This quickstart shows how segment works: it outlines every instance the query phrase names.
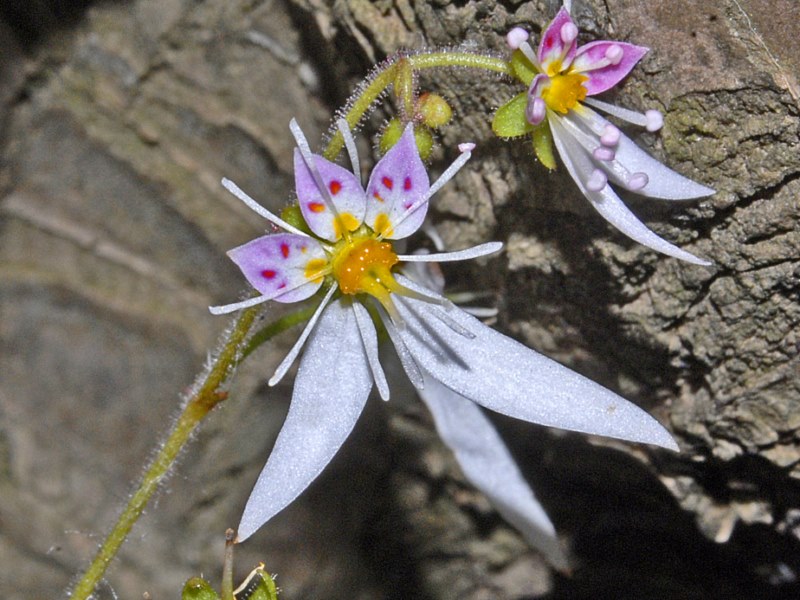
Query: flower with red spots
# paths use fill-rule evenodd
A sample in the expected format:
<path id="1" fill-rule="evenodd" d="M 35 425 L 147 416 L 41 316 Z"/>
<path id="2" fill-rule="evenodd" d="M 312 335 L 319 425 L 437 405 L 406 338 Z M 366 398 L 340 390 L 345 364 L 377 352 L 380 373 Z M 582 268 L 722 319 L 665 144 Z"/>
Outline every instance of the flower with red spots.
<path id="1" fill-rule="evenodd" d="M 389 400 L 389 387 L 378 356 L 376 324 L 387 332 L 408 378 L 420 390 L 431 380 L 456 395 L 506 415 L 542 424 L 675 448 L 675 443 L 665 429 L 644 411 L 602 387 L 489 328 L 445 299 L 441 294 L 404 276 L 399 270 L 403 263 L 457 261 L 499 252 L 501 243 L 488 243 L 460 251 L 421 255 L 398 255 L 392 242 L 410 236 L 422 225 L 430 197 L 465 164 L 474 145 L 462 143 L 460 157 L 431 185 L 417 148 L 411 125 L 373 169 L 366 189 L 361 187 L 355 144 L 344 121 L 339 123 L 353 167 L 353 173 L 311 152 L 295 121 L 291 127 L 299 146 L 294 158 L 298 206 L 311 233 L 306 233 L 263 208 L 230 181 L 222 180 L 227 189 L 263 216 L 287 232 L 263 236 L 228 253 L 260 296 L 210 310 L 217 315 L 268 301 L 295 302 L 317 296 L 319 304 L 300 337 L 268 383 L 273 385 L 282 378 L 305 346 L 296 377 L 290 409 L 271 454 L 247 502 L 238 531 L 239 542 L 248 537 L 291 502 L 317 477 L 346 439 L 362 411 L 374 384 L 383 399 Z"/>
<path id="2" fill-rule="evenodd" d="M 566 8 L 562 8 L 543 33 L 536 53 L 527 42 L 528 34 L 520 28 L 513 29 L 506 38 L 513 52 L 510 64 L 514 75 L 529 88 L 497 109 L 492 125 L 494 132 L 501 137 L 532 136 L 537 157 L 549 170 L 556 167 L 553 144 L 567 170 L 583 194 L 603 217 L 628 237 L 662 253 L 699 265 L 709 265 L 709 261 L 697 257 L 671 244 L 648 229 L 622 202 L 608 182 L 647 197 L 674 200 L 699 198 L 713 194 L 714 190 L 692 181 L 673 171 L 640 149 L 614 125 L 589 107 L 594 107 L 622 120 L 656 131 L 663 125 L 663 117 L 658 111 L 650 110 L 642 114 L 597 100 L 593 97 L 614 87 L 632 70 L 649 49 L 628 43 L 609 41 L 594 41 L 582 46 L 577 45 L 578 30 Z"/>

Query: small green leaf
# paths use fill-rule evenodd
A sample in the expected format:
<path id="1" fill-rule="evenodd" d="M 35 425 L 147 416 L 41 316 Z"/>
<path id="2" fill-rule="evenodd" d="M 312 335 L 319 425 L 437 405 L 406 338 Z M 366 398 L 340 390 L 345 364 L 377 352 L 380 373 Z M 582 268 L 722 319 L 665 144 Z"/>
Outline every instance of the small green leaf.
<path id="1" fill-rule="evenodd" d="M 511 68 L 515 76 L 528 87 L 538 72 L 520 50 L 515 50 L 512 54 L 510 62 Z"/>
<path id="2" fill-rule="evenodd" d="M 527 120 L 525 116 L 525 111 L 527 104 L 527 93 L 523 92 L 510 100 L 496 111 L 492 124 L 492 130 L 497 136 L 507 138 L 518 137 L 529 133 L 534 129 Z"/>
<path id="3" fill-rule="evenodd" d="M 540 162 L 548 169 L 553 170 L 556 168 L 556 163 L 553 148 L 553 143 L 552 134 L 549 125 L 546 121 L 538 125 L 533 127 L 533 145 L 535 153 Z"/>
<path id="4" fill-rule="evenodd" d="M 194 577 L 186 581 L 182 591 L 181 600 L 219 600 L 219 596 L 214 590 L 208 582 L 198 577 Z"/>

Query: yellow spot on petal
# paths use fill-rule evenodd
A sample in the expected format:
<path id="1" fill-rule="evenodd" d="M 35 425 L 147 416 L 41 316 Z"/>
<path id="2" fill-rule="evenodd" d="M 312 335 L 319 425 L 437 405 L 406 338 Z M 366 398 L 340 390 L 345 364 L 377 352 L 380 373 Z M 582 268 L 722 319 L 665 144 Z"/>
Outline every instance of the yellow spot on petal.
<path id="1" fill-rule="evenodd" d="M 345 231 L 351 232 L 356 230 L 360 226 L 360 222 L 356 217 L 349 213 L 341 213 L 334 221 L 334 229 L 335 239 L 340 239 Z"/>
<path id="2" fill-rule="evenodd" d="M 314 283 L 319 282 L 328 270 L 328 261 L 321 258 L 317 258 L 309 261 L 305 267 L 304 274 L 307 279 L 314 282 Z"/>
<path id="3" fill-rule="evenodd" d="M 388 214 L 384 213 L 379 213 L 375 219 L 373 229 L 375 232 L 383 237 L 391 237 L 393 231 L 390 220 Z"/>

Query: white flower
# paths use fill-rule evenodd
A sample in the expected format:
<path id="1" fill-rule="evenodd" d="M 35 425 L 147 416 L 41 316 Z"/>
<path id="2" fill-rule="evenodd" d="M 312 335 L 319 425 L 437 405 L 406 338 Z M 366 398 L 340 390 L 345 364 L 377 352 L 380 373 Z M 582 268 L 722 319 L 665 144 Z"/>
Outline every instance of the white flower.
<path id="1" fill-rule="evenodd" d="M 498 251 L 502 245 L 493 242 L 462 251 L 424 255 L 398 255 L 390 241 L 408 237 L 421 226 L 430 197 L 468 160 L 472 144 L 461 145 L 462 155 L 430 186 L 409 125 L 398 143 L 376 164 L 365 191 L 357 175 L 312 153 L 295 122 L 291 126 L 299 145 L 294 162 L 299 205 L 312 236 L 269 213 L 227 179 L 222 184 L 259 213 L 289 232 L 263 236 L 228 253 L 262 296 L 212 310 L 216 315 L 269 300 L 294 303 L 320 293 L 323 297 L 300 338 L 269 383 L 276 384 L 303 348 L 288 415 L 270 456 L 248 500 L 238 530 L 238 541 L 243 541 L 296 498 L 316 478 L 346 440 L 362 411 L 374 384 L 383 398 L 389 399 L 389 387 L 378 357 L 378 341 L 373 317 L 386 329 L 408 378 L 420 390 L 442 386 L 458 396 L 495 411 L 532 422 L 678 449 L 668 432 L 647 413 L 613 393 L 482 324 L 437 293 L 406 278 L 396 270 L 404 262 L 449 261 L 477 257 Z M 456 426 L 482 427 L 463 405 Z M 356 173 L 358 160 L 349 130 L 339 122 Z M 508 515 L 519 509 L 518 497 L 506 497 Z M 429 390 L 427 399 L 437 406 L 446 398 Z M 443 429 L 450 436 L 458 435 L 446 422 Z M 465 463 L 480 469 L 480 459 Z"/>
<path id="2" fill-rule="evenodd" d="M 532 136 L 536 155 L 547 168 L 554 169 L 556 165 L 552 150 L 553 143 L 567 170 L 583 194 L 606 220 L 630 238 L 662 253 L 699 265 L 712 264 L 671 244 L 651 231 L 625 206 L 609 183 L 647 197 L 671 200 L 693 199 L 711 195 L 714 190 L 678 174 L 647 154 L 617 128 L 588 105 L 628 122 L 656 131 L 663 126 L 663 117 L 658 111 L 649 110 L 642 114 L 597 100 L 594 96 L 615 87 L 632 69 L 649 49 L 628 43 L 600 40 L 577 46 L 578 30 L 565 6 L 543 32 L 536 54 L 527 42 L 528 33 L 516 27 L 507 35 L 507 42 L 514 52 L 510 62 L 514 75 L 529 87 L 527 92 L 518 95 L 497 110 L 492 125 L 496 134 L 503 137 Z"/>

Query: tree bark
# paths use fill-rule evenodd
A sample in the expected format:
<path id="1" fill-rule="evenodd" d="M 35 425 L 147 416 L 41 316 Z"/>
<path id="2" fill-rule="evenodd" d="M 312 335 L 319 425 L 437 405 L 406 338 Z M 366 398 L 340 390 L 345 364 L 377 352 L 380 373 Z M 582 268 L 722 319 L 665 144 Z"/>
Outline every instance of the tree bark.
<path id="1" fill-rule="evenodd" d="M 640 247 L 607 226 L 583 199 L 563 168 L 551 173 L 536 162 L 527 142 L 493 139 L 489 125 L 494 109 L 519 91 L 507 79 L 464 70 L 438 70 L 422 77 L 421 86 L 446 96 L 456 113 L 433 158 L 451 158 L 459 141 L 479 144 L 468 168 L 438 194 L 432 216 L 452 249 L 494 239 L 507 241 L 506 254 L 490 263 L 447 271 L 449 288 L 496 290 L 499 329 L 621 393 L 667 424 L 682 447 L 679 454 L 577 435 L 498 418 L 496 422 L 562 536 L 574 566 L 572 574 L 554 574 L 464 479 L 414 394 L 395 394 L 389 406 L 373 401 L 333 464 L 297 502 L 237 550 L 237 574 L 263 560 L 288 598 L 763 598 L 795 593 L 800 565 L 800 340 L 800 212 L 799 9 L 793 1 L 739 0 L 574 0 L 573 14 L 585 40 L 615 38 L 652 48 L 612 100 L 625 107 L 663 109 L 666 125 L 658 135 L 629 131 L 636 141 L 675 170 L 718 190 L 709 200 L 679 203 L 625 197 L 631 208 L 662 236 L 715 263 L 709 268 L 687 265 Z M 91 5 L 75 23 L 45 31 L 34 43 L 19 22 L 0 23 L 0 498 L 0 597 L 54 597 L 88 561 L 118 512 L 226 321 L 208 314 L 207 305 L 236 301 L 245 284 L 223 252 L 262 233 L 266 225 L 218 186 L 227 176 L 273 210 L 280 210 L 293 194 L 291 117 L 297 118 L 313 145 L 327 129 L 331 116 L 373 64 L 404 48 L 460 46 L 504 54 L 504 34 L 518 24 L 537 34 L 558 9 L 558 2 L 243 0 L 133 0 Z M 233 526 L 284 418 L 292 382 L 270 389 L 264 382 L 295 337 L 290 333 L 246 363 L 237 376 L 229 399 L 208 421 L 111 569 L 98 598 L 176 597 L 188 576 L 219 573 L 225 528 Z M 389 110 L 380 109 L 363 131 L 372 135 Z"/>

